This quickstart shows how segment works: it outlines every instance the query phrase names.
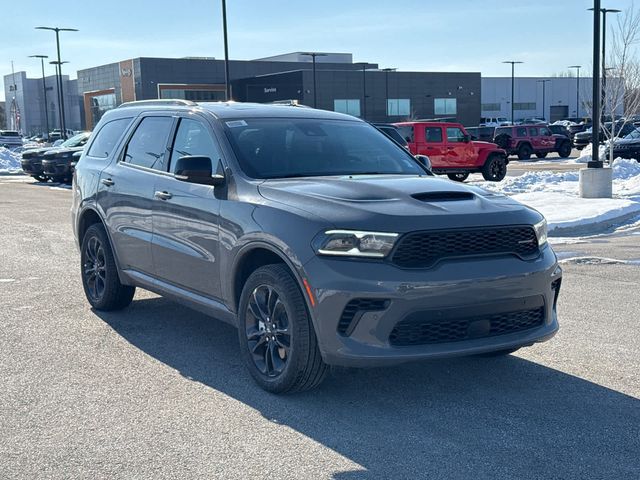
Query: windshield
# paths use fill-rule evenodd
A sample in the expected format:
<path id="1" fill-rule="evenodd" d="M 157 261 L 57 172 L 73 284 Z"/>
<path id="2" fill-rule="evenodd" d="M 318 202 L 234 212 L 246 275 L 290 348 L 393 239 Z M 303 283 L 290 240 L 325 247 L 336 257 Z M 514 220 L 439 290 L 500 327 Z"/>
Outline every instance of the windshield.
<path id="1" fill-rule="evenodd" d="M 636 129 L 635 129 L 629 133 L 625 136 L 623 137 L 626 139 L 636 139 L 640 138 L 640 131 Z"/>
<path id="2" fill-rule="evenodd" d="M 225 121 L 225 130 L 242 169 L 249 177 L 262 179 L 314 176 L 381 174 L 417 175 L 426 173 L 409 153 L 382 133 L 367 123 L 351 121 L 287 118 L 256 118 Z"/>
<path id="3" fill-rule="evenodd" d="M 85 144 L 90 134 L 86 133 L 80 133 L 70 138 L 63 142 L 60 146 L 65 147 L 74 147 L 81 146 Z"/>

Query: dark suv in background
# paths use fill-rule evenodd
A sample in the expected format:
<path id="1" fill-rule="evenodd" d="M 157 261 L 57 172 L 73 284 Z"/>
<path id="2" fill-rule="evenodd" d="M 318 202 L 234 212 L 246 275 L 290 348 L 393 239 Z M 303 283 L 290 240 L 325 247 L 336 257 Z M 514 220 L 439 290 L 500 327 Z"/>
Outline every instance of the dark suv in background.
<path id="1" fill-rule="evenodd" d="M 529 160 L 534 153 L 537 158 L 545 158 L 550 152 L 557 152 L 560 157 L 565 158 L 570 157 L 572 146 L 570 138 L 565 135 L 553 134 L 547 125 L 543 124 L 534 124 L 532 125 L 521 125 L 496 128 L 495 133 L 494 142 L 506 151 L 510 155 L 517 155 L 520 160 Z"/>
<path id="2" fill-rule="evenodd" d="M 434 177 L 410 153 L 369 124 L 348 115 L 306 108 L 260 104 L 145 101 L 125 104 L 104 114 L 75 169 L 72 213 L 74 231 L 80 251 L 81 279 L 88 301 L 96 310 L 116 310 L 131 303 L 136 286 L 151 290 L 237 326 L 242 357 L 255 381 L 270 392 L 305 390 L 320 384 L 329 365 L 371 366 L 454 355 L 484 354 L 499 355 L 551 338 L 558 328 L 556 305 L 562 275 L 555 254 L 546 241 L 546 220 L 537 212 L 505 196 Z"/>

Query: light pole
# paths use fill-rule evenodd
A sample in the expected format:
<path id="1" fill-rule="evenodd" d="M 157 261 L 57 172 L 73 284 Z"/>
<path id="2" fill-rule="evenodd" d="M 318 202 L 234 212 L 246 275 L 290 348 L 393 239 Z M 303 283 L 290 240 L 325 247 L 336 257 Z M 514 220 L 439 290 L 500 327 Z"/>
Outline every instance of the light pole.
<path id="1" fill-rule="evenodd" d="M 62 137 L 66 139 L 66 132 L 65 115 L 64 100 L 62 78 L 62 64 L 67 62 L 61 62 L 60 48 L 59 33 L 63 31 L 75 32 L 79 31 L 77 29 L 69 28 L 50 27 L 40 26 L 35 29 L 54 31 L 56 36 L 57 62 L 56 64 L 58 69 L 58 85 L 60 105 L 59 112 L 60 110 L 60 115 L 61 131 Z"/>
<path id="2" fill-rule="evenodd" d="M 43 93 L 44 105 L 45 116 L 46 130 L 47 140 L 48 142 L 49 132 L 50 134 L 49 125 L 48 108 L 47 93 L 45 77 L 44 63 L 44 59 L 49 57 L 46 55 L 32 55 L 28 58 L 38 58 L 41 60 L 42 74 Z"/>
<path id="3" fill-rule="evenodd" d="M 230 89 L 229 68 L 228 45 L 227 27 L 226 6 L 226 0 L 222 0 L 223 29 L 224 44 L 225 66 L 225 101 L 230 101 Z"/>
<path id="4" fill-rule="evenodd" d="M 602 12 L 602 42 L 601 47 L 602 74 L 601 107 L 602 113 L 601 111 L 603 117 L 605 113 L 606 84 L 606 17 L 607 13 L 620 13 L 622 10 L 614 9 L 600 8 L 599 11 Z M 593 11 L 594 7 L 587 10 Z"/>
<path id="5" fill-rule="evenodd" d="M 388 112 L 389 109 L 388 104 L 389 99 L 388 82 L 388 76 L 389 72 L 396 71 L 396 68 L 385 68 L 381 70 L 385 72 L 385 111 L 387 119 L 389 115 Z"/>
<path id="6" fill-rule="evenodd" d="M 510 64 L 511 64 L 511 122 L 513 126 L 514 124 L 514 70 L 514 65 L 524 63 L 521 61 L 504 61 L 501 63 Z"/>
<path id="7" fill-rule="evenodd" d="M 63 97 L 62 86 L 62 82 L 61 69 L 63 64 L 70 63 L 66 61 L 59 62 L 57 61 L 52 61 L 48 63 L 56 66 L 56 71 L 58 90 L 58 98 L 59 106 L 58 110 L 59 114 L 59 124 L 61 131 L 61 137 L 66 139 L 66 127 L 64 121 Z"/>
<path id="8" fill-rule="evenodd" d="M 370 65 L 366 62 L 363 62 L 356 64 L 362 67 L 362 71 L 363 77 L 362 76 L 363 86 L 363 105 L 362 118 L 366 120 L 367 113 L 366 104 L 367 95 L 366 92 L 366 71 L 368 65 Z"/>
<path id="9" fill-rule="evenodd" d="M 573 68 L 577 69 L 577 74 L 576 95 L 576 119 L 580 116 L 579 113 L 579 93 L 580 75 L 580 71 L 581 65 L 573 65 L 568 67 L 569 68 Z"/>
<path id="10" fill-rule="evenodd" d="M 548 79 L 547 79 L 543 80 L 539 80 L 535 81 L 538 83 L 542 83 L 543 89 L 542 110 L 542 119 L 546 121 L 545 99 L 546 85 L 548 83 L 552 81 Z"/>
<path id="11" fill-rule="evenodd" d="M 324 53 L 314 52 L 305 52 L 300 55 L 308 56 L 312 56 L 313 86 L 313 92 L 314 108 L 317 108 L 317 101 L 316 80 L 316 57 L 323 56 L 328 56 Z"/>
<path id="12" fill-rule="evenodd" d="M 601 91 L 600 86 L 600 49 L 598 48 L 600 37 L 600 18 L 601 4 L 600 0 L 594 0 L 593 15 L 593 48 L 592 101 L 592 160 L 587 164 L 588 168 L 602 168 L 604 164 L 600 161 L 599 150 L 600 120 L 601 113 L 600 108 Z"/>

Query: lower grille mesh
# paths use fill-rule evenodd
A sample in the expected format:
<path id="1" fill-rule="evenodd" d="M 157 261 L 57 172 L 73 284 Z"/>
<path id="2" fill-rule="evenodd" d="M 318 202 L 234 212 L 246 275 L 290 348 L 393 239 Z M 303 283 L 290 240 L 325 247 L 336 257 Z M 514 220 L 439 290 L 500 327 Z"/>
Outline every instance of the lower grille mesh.
<path id="1" fill-rule="evenodd" d="M 489 337 L 521 331 L 541 326 L 544 322 L 544 306 L 533 309 L 486 315 L 477 317 L 454 319 L 443 321 L 430 321 L 426 318 L 418 321 L 412 318 L 403 320 L 396 324 L 389 337 L 390 344 L 394 346 L 406 346 L 431 344 L 460 341 L 475 338 Z"/>

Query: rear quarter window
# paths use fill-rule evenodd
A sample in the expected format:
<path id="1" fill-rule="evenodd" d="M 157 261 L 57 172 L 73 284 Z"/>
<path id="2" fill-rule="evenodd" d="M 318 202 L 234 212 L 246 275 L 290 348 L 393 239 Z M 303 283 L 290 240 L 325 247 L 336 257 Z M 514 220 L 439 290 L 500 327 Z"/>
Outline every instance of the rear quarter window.
<path id="1" fill-rule="evenodd" d="M 107 158 L 112 152 L 117 145 L 119 140 L 133 119 L 130 117 L 110 121 L 104 124 L 95 135 L 95 137 L 87 153 L 88 156 L 99 158 Z"/>

